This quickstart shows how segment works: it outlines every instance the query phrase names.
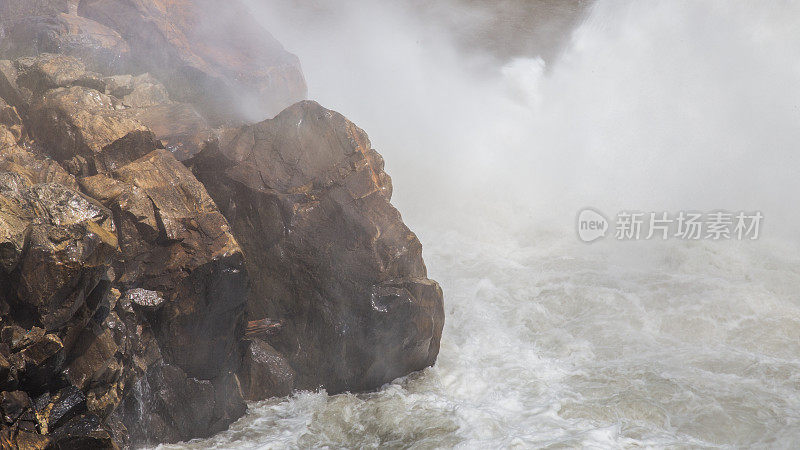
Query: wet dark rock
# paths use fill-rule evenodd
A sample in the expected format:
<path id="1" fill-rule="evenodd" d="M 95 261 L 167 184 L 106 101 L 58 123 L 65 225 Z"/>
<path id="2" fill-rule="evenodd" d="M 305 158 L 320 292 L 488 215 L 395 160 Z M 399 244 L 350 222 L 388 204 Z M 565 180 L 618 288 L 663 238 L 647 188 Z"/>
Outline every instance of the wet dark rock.
<path id="1" fill-rule="evenodd" d="M 28 409 L 20 416 L 15 425 L 15 426 L 18 431 L 33 432 L 38 432 L 38 424 L 36 416 L 34 412 L 30 409 Z"/>
<path id="2" fill-rule="evenodd" d="M 238 373 L 244 397 L 249 401 L 257 401 L 272 397 L 282 397 L 291 394 L 295 377 L 295 373 L 289 363 L 284 357 L 268 344 L 260 339 L 255 338 L 250 340 L 242 362 L 242 366 Z"/>
<path id="3" fill-rule="evenodd" d="M 214 417 L 210 427 L 213 434 L 226 430 L 230 424 L 234 422 L 239 418 L 245 415 L 247 408 L 238 377 L 233 373 L 227 372 L 211 380 L 212 385 L 214 388 Z"/>
<path id="4" fill-rule="evenodd" d="M 11 351 L 15 352 L 26 348 L 35 343 L 40 341 L 44 338 L 46 333 L 44 329 L 38 327 L 34 327 L 30 330 L 26 331 L 20 327 L 14 326 L 13 325 L 7 328 L 12 328 L 11 339 L 9 342 Z M 21 334 L 17 334 L 20 330 Z"/>
<path id="5" fill-rule="evenodd" d="M 179 366 L 191 376 L 210 379 L 238 367 L 240 355 L 239 340 L 243 333 L 246 280 L 242 253 L 225 220 L 201 183 L 197 181 L 188 169 L 165 150 L 157 150 L 111 173 L 111 177 L 99 175 L 83 179 L 81 183 L 84 190 L 110 207 L 118 218 L 117 231 L 124 260 L 118 282 L 126 289 L 140 288 L 160 292 L 165 300 L 157 314 L 147 316 L 167 361 Z"/>
<path id="6" fill-rule="evenodd" d="M 162 357 L 155 336 L 147 322 L 137 315 L 126 298 L 120 298 L 103 319 L 99 323 L 93 322 L 78 339 L 64 373 L 68 380 L 86 391 L 87 409 L 104 420 L 108 419 L 121 403 L 126 394 L 131 395 L 134 384 L 145 375 L 149 367 L 161 363 Z"/>
<path id="7" fill-rule="evenodd" d="M 224 375 L 212 381 L 195 379 L 187 376 L 180 368 L 173 365 L 165 365 L 152 368 L 138 386 L 138 395 L 127 398 L 117 412 L 125 426 L 134 445 L 151 444 L 159 442 L 175 442 L 196 437 L 207 437 L 226 429 L 228 424 L 244 413 L 246 408 L 234 376 L 229 374 Z"/>
<path id="8" fill-rule="evenodd" d="M 18 431 L 14 435 L 14 447 L 9 447 L 21 450 L 44 450 L 48 448 L 51 442 L 50 436 L 45 436 L 34 432 Z"/>
<path id="9" fill-rule="evenodd" d="M 286 356 L 297 373 L 295 387 L 312 389 L 322 386 L 332 392 L 375 388 L 392 379 L 435 363 L 444 319 L 441 290 L 436 283 L 426 278 L 426 269 L 421 256 L 421 244 L 389 202 L 392 182 L 383 170 L 383 159 L 370 146 L 366 133 L 339 114 L 308 101 L 295 104 L 271 120 L 222 134 L 217 145 L 212 144 L 189 163 L 229 221 L 245 252 L 253 286 L 248 301 L 249 320 L 266 317 L 285 320 L 286 326 L 269 344 Z"/>
<path id="10" fill-rule="evenodd" d="M 42 408 L 37 408 L 37 415 L 42 430 L 54 430 L 61 426 L 74 417 L 86 411 L 86 398 L 83 392 L 74 386 L 69 386 L 60 390 L 50 398 L 46 406 Z"/>
<path id="11" fill-rule="evenodd" d="M 63 350 L 63 345 L 59 337 L 54 334 L 47 334 L 38 341 L 30 345 L 23 350 L 11 356 L 10 361 L 14 369 L 18 373 L 19 387 L 29 392 L 37 393 L 48 388 L 52 384 L 58 382 L 56 375 L 59 373 L 66 356 Z"/>
<path id="12" fill-rule="evenodd" d="M 104 427 L 100 418 L 93 414 L 89 413 L 80 415 L 71 419 L 62 426 L 54 431 L 51 438 L 52 442 L 47 448 L 57 450 L 71 450 L 84 449 L 88 450 L 103 449 L 117 449 L 118 447 L 114 441 L 112 433 L 105 427 Z"/>
<path id="13" fill-rule="evenodd" d="M 141 66 L 158 77 L 168 88 L 174 100 L 195 104 L 211 122 L 223 122 L 244 116 L 265 117 L 272 116 L 287 106 L 306 97 L 306 87 L 298 59 L 284 50 L 282 46 L 254 20 L 244 5 L 238 1 L 226 2 L 224 6 L 212 0 L 185 2 L 170 0 L 82 0 L 78 9 L 80 15 L 101 23 L 126 37 L 133 56 Z"/>
<path id="14" fill-rule="evenodd" d="M 8 391 L 0 393 L 0 408 L 3 414 L 3 420 L 8 424 L 12 424 L 16 422 L 25 411 L 31 408 L 31 402 L 28 394 L 22 391 Z"/>
<path id="15" fill-rule="evenodd" d="M 11 373 L 11 365 L 6 356 L 0 352 L 0 386 L 4 385 L 8 380 Z"/>
<path id="16" fill-rule="evenodd" d="M 81 194 L 56 183 L 36 184 L 18 192 L 5 192 L 0 194 L 0 205 L 4 206 L 0 219 L 0 246 L 3 250 L 2 264 L 16 295 L 10 302 L 16 307 L 13 313 L 23 323 L 30 320 L 49 331 L 63 327 L 79 309 L 104 276 L 116 252 L 117 240 L 111 229 L 111 213 L 101 205 Z"/>
<path id="17" fill-rule="evenodd" d="M 27 332 L 25 329 L 17 325 L 11 324 L 2 327 L 0 330 L 0 339 L 3 343 L 8 345 L 11 350 L 16 351 L 21 349 L 20 343 L 21 343 Z"/>
<path id="18" fill-rule="evenodd" d="M 28 345 L 19 353 L 23 359 L 27 367 L 31 368 L 44 366 L 47 361 L 54 359 L 60 359 L 63 347 L 63 345 L 57 335 L 51 334 L 41 335 L 40 338 Z M 56 366 L 60 366 L 59 362 Z"/>
<path id="19" fill-rule="evenodd" d="M 131 364 L 130 357 L 124 358 L 125 349 L 119 347 L 111 330 L 106 329 L 90 343 L 80 347 L 77 358 L 69 362 L 65 370 L 65 375 L 68 380 L 87 392 L 87 404 L 89 410 L 102 417 L 107 417 L 120 402 L 124 388 L 123 373 L 126 363 Z"/>

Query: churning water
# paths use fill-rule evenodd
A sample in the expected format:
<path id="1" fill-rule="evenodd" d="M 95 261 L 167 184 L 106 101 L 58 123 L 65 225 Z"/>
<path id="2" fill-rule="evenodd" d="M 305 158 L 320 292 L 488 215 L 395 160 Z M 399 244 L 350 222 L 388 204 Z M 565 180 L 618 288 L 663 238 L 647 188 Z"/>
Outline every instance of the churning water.
<path id="1" fill-rule="evenodd" d="M 796 237 L 800 128 L 800 4 L 793 2 L 598 2 L 574 31 L 560 58 L 546 63 L 534 58 L 500 62 L 488 55 L 463 53 L 442 30 L 393 2 L 344 2 L 322 19 L 292 9 L 291 2 L 252 0 L 269 29 L 303 62 L 312 98 L 345 114 L 369 133 L 395 181 L 395 203 L 422 240 L 430 276 L 443 284 L 447 321 L 437 366 L 394 382 L 375 393 L 359 395 L 306 392 L 250 405 L 249 414 L 215 438 L 164 448 L 451 447 L 742 447 L 797 448 L 800 444 L 800 255 Z M 764 212 L 765 220 L 759 241 L 618 241 L 610 237 L 587 246 L 575 237 L 575 213 L 588 205 L 612 215 L 623 209 L 662 211 L 722 209 Z M 454 14 L 470 13 L 453 4 Z"/>

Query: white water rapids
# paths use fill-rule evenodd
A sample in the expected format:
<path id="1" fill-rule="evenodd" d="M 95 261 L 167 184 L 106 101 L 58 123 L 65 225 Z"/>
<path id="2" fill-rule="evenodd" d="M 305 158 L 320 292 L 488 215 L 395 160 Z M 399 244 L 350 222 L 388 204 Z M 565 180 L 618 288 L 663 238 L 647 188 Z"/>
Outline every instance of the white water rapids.
<path id="1" fill-rule="evenodd" d="M 796 237 L 800 199 L 800 3 L 784 1 L 599 1 L 573 33 L 561 57 L 545 64 L 536 58 L 505 61 L 459 50 L 445 32 L 394 1 L 345 1 L 324 18 L 310 18 L 287 1 L 250 0 L 268 29 L 301 59 L 310 87 L 309 97 L 344 114 L 369 133 L 374 147 L 384 155 L 395 186 L 394 203 L 423 242 L 429 274 L 445 289 L 446 322 L 437 366 L 363 395 L 299 392 L 291 397 L 251 404 L 248 415 L 214 438 L 161 448 L 214 448 L 409 447 L 413 448 L 734 447 L 797 448 L 800 444 L 800 255 Z M 614 216 L 619 210 L 665 211 L 717 209 L 763 211 L 765 220 L 759 241 L 621 242 L 610 237 L 588 246 L 575 237 L 575 212 L 588 205 Z"/>

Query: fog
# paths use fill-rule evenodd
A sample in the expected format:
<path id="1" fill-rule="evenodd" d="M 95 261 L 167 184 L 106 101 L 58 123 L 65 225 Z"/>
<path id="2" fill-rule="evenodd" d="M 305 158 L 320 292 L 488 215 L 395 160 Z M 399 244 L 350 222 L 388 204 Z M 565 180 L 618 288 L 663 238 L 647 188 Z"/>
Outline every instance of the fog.
<path id="1" fill-rule="evenodd" d="M 291 51 L 300 56 L 309 86 L 309 97 L 343 113 L 369 133 L 374 146 L 386 156 L 388 171 L 396 180 L 396 203 L 412 222 L 445 207 L 482 197 L 485 206 L 513 205 L 538 217 L 571 222 L 576 209 L 590 204 L 613 213 L 621 209 L 668 211 L 695 209 L 763 210 L 773 229 L 791 229 L 799 191 L 795 174 L 800 113 L 800 34 L 796 32 L 798 3 L 712 2 L 598 2 L 590 10 L 575 14 L 584 24 L 576 29 L 560 29 L 552 47 L 565 50 L 546 62 L 532 54 L 514 58 L 462 43 L 449 24 L 474 25 L 476 34 L 487 34 L 491 7 L 476 8 L 472 2 L 445 2 L 434 9 L 415 10 L 409 2 L 353 1 L 297 6 L 296 2 L 251 0 L 252 5 L 267 28 Z"/>
<path id="2" fill-rule="evenodd" d="M 800 439 L 800 392 L 796 381 L 800 368 L 800 264 L 796 235 L 800 125 L 800 2 L 712 1 L 599 1 L 585 8 L 531 10 L 530 26 L 551 26 L 550 41 L 540 46 L 514 42 L 518 19 L 507 27 L 497 20 L 524 2 L 339 1 L 298 4 L 288 0 L 249 0 L 255 15 L 303 64 L 311 98 L 344 114 L 369 133 L 373 146 L 384 155 L 395 189 L 394 203 L 423 243 L 429 272 L 445 289 L 446 322 L 439 359 L 435 367 L 392 383 L 373 394 L 328 396 L 325 392 L 308 392 L 251 405 L 251 413 L 226 432 L 194 447 L 249 448 L 390 446 L 425 448 L 703 446 L 796 447 Z M 587 246 L 575 237 L 575 212 L 590 205 L 613 217 L 619 211 L 761 211 L 766 218 L 758 241 L 618 241 L 611 236 Z M 536 39 L 536 32 L 521 32 L 518 39 Z"/>

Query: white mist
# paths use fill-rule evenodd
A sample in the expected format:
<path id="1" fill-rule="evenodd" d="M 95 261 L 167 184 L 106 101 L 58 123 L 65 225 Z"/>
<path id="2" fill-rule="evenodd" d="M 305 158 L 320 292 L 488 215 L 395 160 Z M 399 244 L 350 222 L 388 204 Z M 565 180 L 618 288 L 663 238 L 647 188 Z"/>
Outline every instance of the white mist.
<path id="1" fill-rule="evenodd" d="M 313 392 L 251 405 L 251 413 L 223 434 L 188 447 L 250 448 L 387 446 L 429 448 L 692 446 L 796 447 L 800 441 L 800 271 L 796 237 L 800 125 L 800 10 L 798 2 L 748 2 L 600 1 L 574 33 L 563 55 L 548 65 L 535 58 L 498 62 L 493 56 L 459 50 L 449 34 L 396 1 L 343 2 L 334 7 L 297 7 L 293 2 L 252 0 L 253 9 L 281 42 L 302 60 L 311 98 L 344 114 L 367 131 L 395 181 L 395 203 L 423 242 L 430 275 L 444 286 L 447 318 L 437 367 L 396 382 L 373 394 L 329 396 Z M 754 242 L 618 242 L 609 238 L 587 246 L 574 235 L 575 212 L 589 205 L 613 215 L 621 209 L 668 211 L 695 209 L 761 210 L 766 216 L 761 240 Z M 453 14 L 475 14 L 470 10 L 454 9 Z"/>

